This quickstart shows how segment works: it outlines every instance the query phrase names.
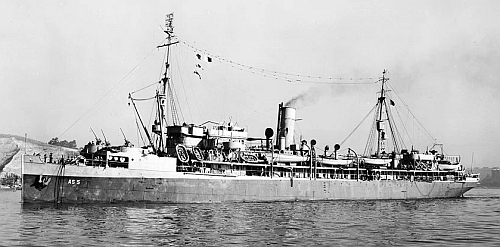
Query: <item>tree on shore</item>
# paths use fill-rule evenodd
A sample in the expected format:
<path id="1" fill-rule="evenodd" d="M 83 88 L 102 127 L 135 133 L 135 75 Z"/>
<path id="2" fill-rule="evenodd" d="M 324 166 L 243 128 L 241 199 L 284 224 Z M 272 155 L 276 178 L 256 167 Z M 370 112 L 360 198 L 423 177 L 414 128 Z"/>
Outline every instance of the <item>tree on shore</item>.
<path id="1" fill-rule="evenodd" d="M 69 141 L 69 142 L 66 140 L 59 141 L 58 137 L 54 137 L 56 138 L 52 138 L 48 143 L 49 144 L 57 146 L 65 147 L 70 148 L 77 148 L 76 140 Z"/>
<path id="2" fill-rule="evenodd" d="M 4 177 L 0 178 L 0 184 L 3 185 L 12 186 L 16 185 L 17 181 L 21 180 L 20 179 L 20 176 L 16 174 L 12 173 L 7 173 Z"/>

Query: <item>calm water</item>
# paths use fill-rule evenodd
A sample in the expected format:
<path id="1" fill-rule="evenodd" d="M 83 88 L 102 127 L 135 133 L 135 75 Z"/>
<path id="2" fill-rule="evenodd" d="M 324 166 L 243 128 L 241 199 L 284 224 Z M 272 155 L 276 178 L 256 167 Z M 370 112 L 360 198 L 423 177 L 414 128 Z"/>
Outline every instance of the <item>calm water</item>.
<path id="1" fill-rule="evenodd" d="M 23 206 L 20 202 L 20 192 L 0 190 L 0 246 L 155 246 L 168 245 L 217 246 L 224 245 L 247 246 L 275 245 L 328 246 L 334 245 L 357 246 L 385 246 L 389 245 L 440 246 L 500 246 L 500 189 L 474 189 L 466 194 L 466 198 L 455 199 L 360 201 L 247 203 L 170 205 L 132 205 L 40 206 Z"/>

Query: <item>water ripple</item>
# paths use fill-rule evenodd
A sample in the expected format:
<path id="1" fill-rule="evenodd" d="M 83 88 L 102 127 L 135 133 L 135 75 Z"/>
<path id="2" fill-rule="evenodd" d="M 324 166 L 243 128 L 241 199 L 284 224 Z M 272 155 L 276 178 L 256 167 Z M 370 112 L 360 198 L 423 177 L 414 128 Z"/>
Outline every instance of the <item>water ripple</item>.
<path id="1" fill-rule="evenodd" d="M 385 246 L 389 245 L 418 246 L 497 246 L 500 241 L 500 211 L 498 207 L 500 200 L 500 190 L 476 189 L 467 194 L 467 198 L 423 200 L 326 201 L 318 202 L 229 203 L 213 204 L 145 205 L 140 204 L 126 205 L 65 205 L 57 207 L 53 205 L 23 205 L 19 203 L 19 193 L 1 191 L 0 197 L 8 199 L 0 205 L 2 222 L 10 222 L 0 226 L 0 245 L 15 246 L 214 246 L 259 246 L 263 245 L 280 246 Z"/>

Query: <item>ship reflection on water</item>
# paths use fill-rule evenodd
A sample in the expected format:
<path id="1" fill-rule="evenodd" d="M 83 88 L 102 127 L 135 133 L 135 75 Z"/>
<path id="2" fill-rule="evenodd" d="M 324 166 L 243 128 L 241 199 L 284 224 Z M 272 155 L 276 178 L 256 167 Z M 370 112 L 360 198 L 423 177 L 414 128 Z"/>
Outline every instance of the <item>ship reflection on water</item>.
<path id="1" fill-rule="evenodd" d="M 453 245 L 483 244 L 500 241 L 497 234 L 499 218 L 496 207 L 500 198 L 500 191 L 493 195 L 450 199 L 337 201 L 249 203 L 183 204 L 135 204 L 115 205 L 111 204 L 93 205 L 22 205 L 22 210 L 19 243 L 43 245 L 79 245 L 84 243 L 88 246 L 136 245 L 141 246 L 177 245 L 214 246 L 233 244 L 240 245 L 329 245 L 334 242 L 343 245 L 383 245 L 402 244 Z"/>

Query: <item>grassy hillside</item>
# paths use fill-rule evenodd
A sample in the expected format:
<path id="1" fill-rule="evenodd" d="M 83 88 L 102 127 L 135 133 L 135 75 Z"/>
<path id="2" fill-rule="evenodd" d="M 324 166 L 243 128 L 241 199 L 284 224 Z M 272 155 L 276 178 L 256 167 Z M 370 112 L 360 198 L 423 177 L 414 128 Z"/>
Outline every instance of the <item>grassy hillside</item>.
<path id="1" fill-rule="evenodd" d="M 31 139 L 27 138 L 25 143 L 25 138 L 20 136 L 13 135 L 7 134 L 0 134 L 0 176 L 4 173 L 13 173 L 19 175 L 21 174 L 21 155 L 25 153 L 30 154 L 40 154 L 41 156 L 52 153 L 54 157 L 58 157 L 70 155 L 78 153 L 78 150 L 74 149 L 67 148 L 55 146 L 36 140 Z"/>

